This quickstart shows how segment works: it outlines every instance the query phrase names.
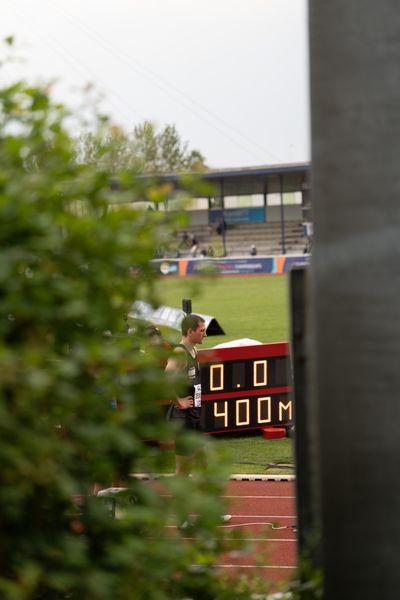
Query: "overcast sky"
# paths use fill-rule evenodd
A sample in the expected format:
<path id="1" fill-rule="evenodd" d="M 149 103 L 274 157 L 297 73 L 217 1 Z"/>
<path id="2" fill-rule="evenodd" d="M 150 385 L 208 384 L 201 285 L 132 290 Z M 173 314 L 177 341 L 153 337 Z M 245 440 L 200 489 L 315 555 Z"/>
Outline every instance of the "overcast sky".
<path id="1" fill-rule="evenodd" d="M 102 108 L 114 122 L 129 131 L 144 119 L 152 120 L 161 127 L 174 123 L 182 139 L 204 154 L 209 167 L 236 167 L 305 161 L 309 160 L 309 128 L 307 0 L 106 0 L 2 0 L 0 38 L 12 35 L 17 39 L 19 53 L 26 61 L 2 72 L 8 77 L 29 77 L 30 81 L 56 79 L 55 96 L 71 106 L 77 104 L 81 88 L 91 82 L 104 97 Z"/>

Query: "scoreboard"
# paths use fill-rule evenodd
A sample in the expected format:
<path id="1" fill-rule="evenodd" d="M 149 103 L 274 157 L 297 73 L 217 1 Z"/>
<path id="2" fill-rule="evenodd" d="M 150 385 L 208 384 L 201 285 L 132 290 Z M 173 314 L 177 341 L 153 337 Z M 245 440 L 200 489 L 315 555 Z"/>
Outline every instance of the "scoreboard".
<path id="1" fill-rule="evenodd" d="M 201 366 L 203 429 L 205 433 L 213 434 L 254 429 L 269 426 L 290 426 L 293 420 L 293 402 L 289 347 L 286 342 L 236 347 L 199 350 L 198 355 Z"/>

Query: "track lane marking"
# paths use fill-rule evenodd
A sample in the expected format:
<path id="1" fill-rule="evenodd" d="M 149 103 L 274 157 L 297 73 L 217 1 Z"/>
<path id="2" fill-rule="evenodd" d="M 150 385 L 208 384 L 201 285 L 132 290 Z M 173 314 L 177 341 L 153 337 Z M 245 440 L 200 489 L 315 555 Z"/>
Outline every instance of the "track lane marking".
<path id="1" fill-rule="evenodd" d="M 298 566 L 280 565 L 282 566 L 272 565 L 234 565 L 236 564 L 223 565 L 217 564 L 219 565 L 212 565 L 216 568 L 224 568 L 233 569 L 237 568 L 266 569 L 291 569 L 296 570 Z"/>
<path id="2" fill-rule="evenodd" d="M 242 518 L 249 519 L 262 519 L 266 518 L 271 519 L 294 519 L 296 518 L 296 514 L 290 515 L 275 515 L 265 514 L 259 515 L 251 514 L 251 515 L 236 513 L 237 514 L 232 514 L 232 519 Z"/>
<path id="3" fill-rule="evenodd" d="M 293 496 L 277 496 L 271 495 L 273 496 L 267 495 L 225 495 L 220 497 L 224 498 L 228 498 L 247 499 L 289 499 L 293 500 L 297 497 Z"/>

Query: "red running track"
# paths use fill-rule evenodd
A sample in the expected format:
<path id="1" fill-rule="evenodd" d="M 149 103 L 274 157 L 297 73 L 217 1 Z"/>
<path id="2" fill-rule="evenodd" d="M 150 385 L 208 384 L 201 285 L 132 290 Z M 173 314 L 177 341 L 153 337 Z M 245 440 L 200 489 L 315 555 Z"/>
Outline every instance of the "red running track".
<path id="1" fill-rule="evenodd" d="M 223 572 L 235 575 L 256 575 L 267 580 L 276 588 L 294 578 L 297 567 L 297 551 L 295 489 L 293 481 L 288 481 L 232 479 L 227 484 L 224 498 L 232 518 L 227 524 L 221 526 L 228 531 L 243 531 L 243 538 L 251 544 L 248 552 L 240 554 L 233 552 L 222 555 L 216 567 Z M 182 539 L 191 540 L 190 533 Z"/>
<path id="2" fill-rule="evenodd" d="M 224 528 L 239 529 L 244 532 L 244 536 L 252 545 L 252 551 L 238 557 L 227 555 L 223 556 L 218 567 L 224 570 L 232 570 L 237 573 L 248 574 L 252 572 L 276 584 L 287 582 L 296 575 L 297 561 L 296 516 L 294 483 L 290 481 L 264 481 L 230 480 L 227 485 L 225 497 L 230 507 L 231 521 L 222 527 Z"/>

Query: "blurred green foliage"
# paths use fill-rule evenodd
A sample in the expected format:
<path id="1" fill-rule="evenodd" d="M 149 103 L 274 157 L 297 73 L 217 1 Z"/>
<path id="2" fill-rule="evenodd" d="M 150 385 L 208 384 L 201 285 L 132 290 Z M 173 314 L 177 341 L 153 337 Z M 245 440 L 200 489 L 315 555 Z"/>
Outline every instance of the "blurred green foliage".
<path id="1" fill-rule="evenodd" d="M 109 124 L 106 120 L 95 132 L 91 131 L 80 135 L 75 142 L 75 152 L 77 160 L 86 164 L 91 164 L 114 175 L 124 168 L 130 168 L 139 173 L 177 173 L 185 171 L 198 172 L 206 170 L 205 160 L 201 153 L 195 149 L 190 150 L 187 143 L 182 141 L 174 125 L 167 125 L 160 131 L 151 121 L 145 121 L 134 127 L 133 131 L 129 134 L 119 127 Z"/>
<path id="2" fill-rule="evenodd" d="M 0 89 L 0 585 L 0 597 L 6 600 L 111 599 L 247 598 L 256 583 L 231 580 L 228 586 L 213 570 L 222 551 L 240 546 L 238 540 L 225 541 L 223 529 L 217 527 L 224 508 L 220 499 L 226 474 L 210 448 L 210 471 L 196 472 L 192 478 L 169 477 L 163 484 L 166 496 L 130 476 L 138 460 L 155 451 L 145 440 L 170 440 L 172 433 L 158 401 L 169 397 L 171 385 L 160 366 L 161 355 L 154 350 L 143 352 L 143 340 L 125 335 L 124 317 L 136 297 L 158 304 L 150 262 L 157 246 L 170 236 L 172 230 L 185 223 L 180 214 L 113 206 L 116 197 L 110 190 L 108 174 L 73 159 L 73 142 L 65 125 L 66 110 L 52 101 L 47 90 L 19 82 Z M 137 502 L 125 508 L 121 519 L 112 519 L 98 497 L 92 493 L 96 483 L 104 487 L 121 483 L 130 488 Z M 164 202 L 166 190 L 136 182 L 128 172 L 118 174 L 131 195 Z M 199 514 L 189 544 L 182 541 L 180 530 L 167 526 L 185 521 L 191 513 Z M 191 451 L 205 440 L 178 433 Z M 121 410 L 111 407 L 116 397 Z M 164 461 L 161 449 L 156 460 Z"/>

